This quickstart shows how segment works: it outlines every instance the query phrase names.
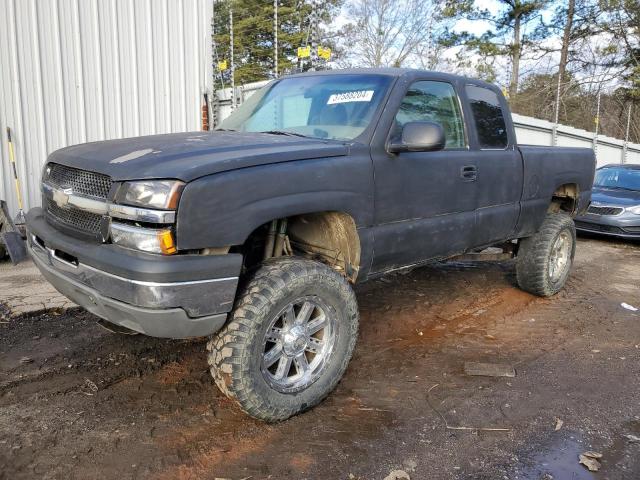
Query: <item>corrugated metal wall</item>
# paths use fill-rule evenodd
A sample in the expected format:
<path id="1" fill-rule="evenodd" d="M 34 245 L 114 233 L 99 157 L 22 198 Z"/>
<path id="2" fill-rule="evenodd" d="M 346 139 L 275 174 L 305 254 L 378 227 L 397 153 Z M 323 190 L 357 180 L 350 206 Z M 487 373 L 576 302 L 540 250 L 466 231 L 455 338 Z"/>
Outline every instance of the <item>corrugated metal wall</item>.
<path id="1" fill-rule="evenodd" d="M 640 144 L 628 143 L 625 151 L 625 141 L 615 138 L 599 135 L 595 144 L 595 149 L 598 167 L 608 164 L 617 164 L 621 163 L 640 164 Z M 513 118 L 519 143 L 537 145 L 553 145 L 553 123 L 546 121 L 525 116 L 514 114 Z M 571 147 L 594 148 L 594 133 L 564 125 L 559 125 L 557 131 L 557 145 L 563 147 Z"/>
<path id="2" fill-rule="evenodd" d="M 200 129 L 200 109 L 203 93 L 211 89 L 210 27 L 213 0 L 0 0 L 0 122 L 2 138 L 0 180 L 0 198 L 7 200 L 12 213 L 17 212 L 6 143 L 6 126 L 11 127 L 26 206 L 38 205 L 40 169 L 49 153 L 64 146 L 91 141 L 150 134 L 195 130 Z"/>

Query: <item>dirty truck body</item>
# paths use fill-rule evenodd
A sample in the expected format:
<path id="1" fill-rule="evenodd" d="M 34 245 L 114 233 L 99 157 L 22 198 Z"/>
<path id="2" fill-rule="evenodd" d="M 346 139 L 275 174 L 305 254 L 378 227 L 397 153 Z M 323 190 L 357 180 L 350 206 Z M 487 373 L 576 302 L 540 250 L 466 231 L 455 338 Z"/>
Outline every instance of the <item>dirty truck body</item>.
<path id="1" fill-rule="evenodd" d="M 43 171 L 43 206 L 28 212 L 28 248 L 39 269 L 60 292 L 107 321 L 147 335 L 177 338 L 211 335 L 209 358 L 217 385 L 251 415 L 271 421 L 286 418 L 318 403 L 337 384 L 351 356 L 357 334 L 358 313 L 351 285 L 393 271 L 501 244 L 516 260 L 519 286 L 538 295 L 553 295 L 564 285 L 576 246 L 572 217 L 588 208 L 596 161 L 590 149 L 518 146 L 507 102 L 497 87 L 476 80 L 426 71 L 387 69 L 316 72 L 293 76 L 270 83 L 241 106 L 216 131 L 161 135 L 90 143 L 65 148 L 50 155 Z"/>

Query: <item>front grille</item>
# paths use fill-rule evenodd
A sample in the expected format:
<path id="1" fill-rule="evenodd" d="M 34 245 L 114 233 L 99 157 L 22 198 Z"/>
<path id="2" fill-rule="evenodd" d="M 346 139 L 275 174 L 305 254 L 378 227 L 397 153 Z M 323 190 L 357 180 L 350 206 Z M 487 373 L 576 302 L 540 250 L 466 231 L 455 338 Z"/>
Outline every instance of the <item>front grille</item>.
<path id="1" fill-rule="evenodd" d="M 98 236 L 101 231 L 102 216 L 74 208 L 67 209 L 61 208 L 54 202 L 50 200 L 46 200 L 46 209 L 47 213 L 53 220 L 61 223 L 65 226 L 70 227 L 75 230 L 94 236 Z"/>
<path id="2" fill-rule="evenodd" d="M 621 234 L 625 232 L 621 228 L 614 226 L 579 221 L 575 221 L 575 226 L 579 229 L 597 232 L 600 232 L 616 234 Z"/>
<path id="3" fill-rule="evenodd" d="M 48 169 L 48 173 L 44 179 L 46 183 L 56 188 L 65 190 L 70 189 L 73 195 L 89 197 L 94 199 L 107 201 L 113 181 L 106 175 L 57 164 L 51 162 Z M 63 229 L 68 228 L 72 234 L 79 233 L 100 239 L 102 216 L 72 207 L 62 208 L 52 200 L 45 199 L 46 218 L 53 224 Z"/>
<path id="4" fill-rule="evenodd" d="M 78 194 L 92 197 L 100 199 L 107 199 L 112 184 L 112 180 L 108 176 L 101 174 L 78 169 L 58 164 L 53 163 L 49 165 L 51 169 L 46 180 L 50 185 L 64 189 L 71 188 L 74 194 Z"/>
<path id="5" fill-rule="evenodd" d="M 587 212 L 592 214 L 609 216 L 622 214 L 623 208 L 619 207 L 603 206 L 598 206 L 592 205 L 588 208 Z"/>

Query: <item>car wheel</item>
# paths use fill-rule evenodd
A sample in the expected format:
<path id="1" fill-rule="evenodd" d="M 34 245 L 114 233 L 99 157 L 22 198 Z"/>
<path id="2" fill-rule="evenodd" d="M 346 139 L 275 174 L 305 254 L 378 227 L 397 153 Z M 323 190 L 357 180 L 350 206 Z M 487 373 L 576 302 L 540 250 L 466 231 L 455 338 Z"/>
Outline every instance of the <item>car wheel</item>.
<path id="1" fill-rule="evenodd" d="M 518 285 L 523 290 L 536 295 L 544 297 L 552 296 L 560 291 L 565 284 L 569 275 L 575 254 L 576 242 L 576 232 L 574 222 L 569 215 L 562 213 L 549 213 L 546 217 L 539 231 L 532 236 L 521 240 L 518 251 L 516 267 Z"/>
<path id="2" fill-rule="evenodd" d="M 355 294 L 345 278 L 324 264 L 307 259 L 287 257 L 266 261 L 247 284 L 237 301 L 228 323 L 208 344 L 211 373 L 220 390 L 238 403 L 245 412 L 254 417 L 270 422 L 283 420 L 314 406 L 324 399 L 335 387 L 344 373 L 355 346 L 358 328 L 358 312 Z"/>

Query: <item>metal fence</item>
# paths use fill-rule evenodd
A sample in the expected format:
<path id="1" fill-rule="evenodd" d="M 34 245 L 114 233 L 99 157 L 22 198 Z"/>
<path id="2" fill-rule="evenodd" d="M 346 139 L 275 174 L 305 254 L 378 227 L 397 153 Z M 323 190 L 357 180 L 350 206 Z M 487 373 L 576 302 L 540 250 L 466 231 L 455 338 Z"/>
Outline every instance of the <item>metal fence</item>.
<path id="1" fill-rule="evenodd" d="M 625 141 L 601 135 L 596 137 L 594 133 L 564 125 L 558 125 L 557 132 L 557 146 L 595 148 L 598 167 L 606 164 L 627 163 L 640 164 L 640 144 L 631 143 L 625 144 Z M 525 116 L 514 114 L 513 118 L 519 143 L 537 145 L 553 145 L 553 123 Z"/>
<path id="2" fill-rule="evenodd" d="M 0 150 L 0 198 L 7 200 L 12 214 L 16 213 L 16 201 L 10 174 L 5 132 L 7 126 L 12 129 L 19 173 L 23 181 L 23 194 L 27 207 L 40 204 L 39 185 L 40 170 L 48 154 L 64 146 L 98 140 L 200 129 L 202 94 L 212 89 L 211 34 L 212 0 L 0 0 L 0 123 L 2 144 Z"/>

